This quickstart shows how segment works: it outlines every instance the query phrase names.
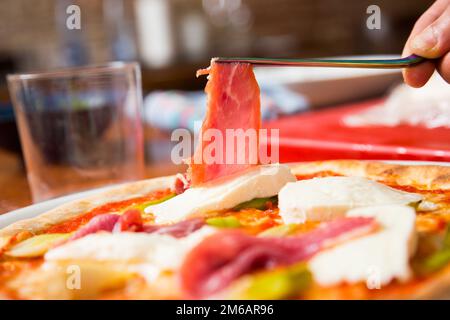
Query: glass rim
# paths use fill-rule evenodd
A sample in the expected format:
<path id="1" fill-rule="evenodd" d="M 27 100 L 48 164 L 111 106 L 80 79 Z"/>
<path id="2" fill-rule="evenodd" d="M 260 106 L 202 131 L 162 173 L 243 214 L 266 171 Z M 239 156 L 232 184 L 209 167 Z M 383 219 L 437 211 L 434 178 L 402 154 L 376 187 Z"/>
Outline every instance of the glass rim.
<path id="1" fill-rule="evenodd" d="M 15 73 L 7 75 L 7 81 L 28 80 L 33 80 L 53 78 L 62 78 L 78 76 L 83 76 L 97 74 L 106 74 L 113 71 L 117 71 L 135 68 L 140 66 L 137 61 L 114 61 L 110 62 L 96 64 L 91 64 L 82 66 L 68 67 L 64 67 L 46 71 L 37 71 L 22 73 Z"/>

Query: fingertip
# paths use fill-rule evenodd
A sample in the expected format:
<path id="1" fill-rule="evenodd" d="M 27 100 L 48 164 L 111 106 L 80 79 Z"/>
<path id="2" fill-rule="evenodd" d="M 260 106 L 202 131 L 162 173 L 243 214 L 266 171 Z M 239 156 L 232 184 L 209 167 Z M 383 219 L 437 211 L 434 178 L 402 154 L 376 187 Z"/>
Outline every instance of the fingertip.
<path id="1" fill-rule="evenodd" d="M 426 61 L 416 66 L 414 66 L 403 69 L 403 76 L 405 83 L 414 88 L 419 88 L 426 84 L 426 83 L 432 75 L 435 69 L 435 65 L 430 61 Z"/>
<path id="2" fill-rule="evenodd" d="M 448 83 L 450 84 L 450 53 L 447 53 L 439 62 L 437 66 L 437 69 L 442 78 Z"/>

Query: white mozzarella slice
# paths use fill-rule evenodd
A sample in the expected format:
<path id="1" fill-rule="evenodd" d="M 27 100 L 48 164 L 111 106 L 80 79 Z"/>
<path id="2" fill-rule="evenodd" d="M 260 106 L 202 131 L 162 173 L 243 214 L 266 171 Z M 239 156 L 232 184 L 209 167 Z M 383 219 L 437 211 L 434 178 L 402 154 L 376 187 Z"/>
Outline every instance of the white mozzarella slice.
<path id="1" fill-rule="evenodd" d="M 207 236 L 215 232 L 214 228 L 205 225 L 204 227 L 184 238 L 176 238 L 166 235 L 126 232 L 118 233 L 100 233 L 92 234 L 57 247 L 47 252 L 44 260 L 51 261 L 78 260 L 111 261 L 118 261 L 139 264 L 151 265 L 155 270 L 175 270 L 179 267 L 185 256 L 191 249 Z"/>
<path id="2" fill-rule="evenodd" d="M 374 233 L 342 244 L 321 252 L 313 257 L 308 264 L 316 282 L 324 286 L 329 286 L 341 283 L 350 283 L 365 282 L 370 289 L 379 288 L 395 279 L 402 281 L 407 280 L 410 276 L 409 258 L 414 253 L 416 246 L 415 220 L 416 216 L 414 208 L 407 206 L 390 205 L 392 206 L 378 206 L 353 209 L 348 212 L 346 216 L 358 216 L 375 217 L 382 229 Z"/>
<path id="3" fill-rule="evenodd" d="M 251 170 L 228 179 L 218 184 L 212 184 L 207 186 L 190 188 L 183 193 L 169 200 L 159 204 L 147 207 L 144 212 L 154 214 L 156 223 L 165 223 L 178 221 L 195 214 L 199 214 L 232 208 L 237 205 L 243 202 L 258 198 L 268 197 L 276 195 L 285 184 L 297 180 L 291 172 L 288 166 L 279 164 L 259 166 Z"/>
<path id="4" fill-rule="evenodd" d="M 421 200 L 423 196 L 394 189 L 366 178 L 358 177 L 326 177 L 299 181 L 286 184 L 281 190 L 279 194 L 279 203 L 280 215 L 285 223 L 303 223 L 308 220 L 315 221 L 320 221 L 329 220 L 340 216 L 344 216 L 346 211 L 353 208 L 380 205 L 406 205 L 411 203 L 415 203 Z"/>

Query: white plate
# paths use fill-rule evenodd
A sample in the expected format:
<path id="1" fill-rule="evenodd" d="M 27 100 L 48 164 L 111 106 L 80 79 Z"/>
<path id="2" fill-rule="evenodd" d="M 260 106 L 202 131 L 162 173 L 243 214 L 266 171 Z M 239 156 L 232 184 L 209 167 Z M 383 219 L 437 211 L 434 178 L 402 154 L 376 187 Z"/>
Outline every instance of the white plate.
<path id="1" fill-rule="evenodd" d="M 90 196 L 102 191 L 105 191 L 112 188 L 117 187 L 117 184 L 112 186 L 104 187 L 90 190 L 65 196 L 42 202 L 19 209 L 0 215 L 0 229 L 12 223 L 20 220 L 32 218 L 50 210 L 58 206 L 68 202 Z M 450 163 L 446 162 L 417 161 L 382 161 L 388 163 L 406 165 L 433 165 L 450 166 Z"/>

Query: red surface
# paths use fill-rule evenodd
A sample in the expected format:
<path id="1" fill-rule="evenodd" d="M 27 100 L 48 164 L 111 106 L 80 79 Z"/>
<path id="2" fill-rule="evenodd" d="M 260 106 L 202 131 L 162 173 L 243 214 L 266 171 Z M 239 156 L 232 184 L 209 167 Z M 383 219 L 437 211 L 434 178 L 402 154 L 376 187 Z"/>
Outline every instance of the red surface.
<path id="1" fill-rule="evenodd" d="M 376 126 L 360 127 L 348 127 L 343 124 L 342 120 L 345 115 L 368 108 L 382 100 L 372 100 L 366 102 L 332 108 L 319 111 L 315 111 L 286 117 L 265 123 L 263 127 L 280 129 L 280 162 L 288 162 L 333 159 L 376 159 L 409 160 L 450 161 L 450 129 L 446 128 L 428 129 L 424 127 L 404 125 L 393 127 Z"/>

